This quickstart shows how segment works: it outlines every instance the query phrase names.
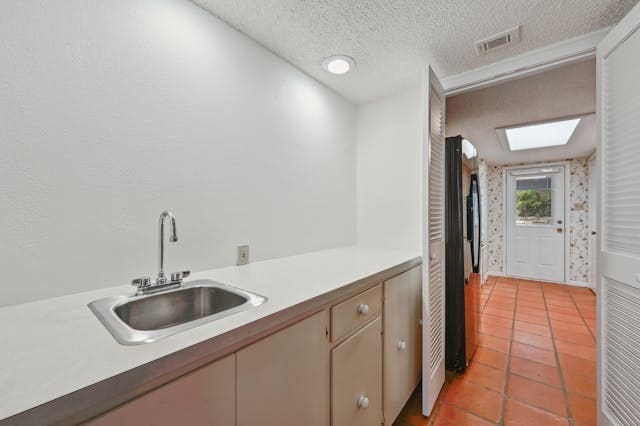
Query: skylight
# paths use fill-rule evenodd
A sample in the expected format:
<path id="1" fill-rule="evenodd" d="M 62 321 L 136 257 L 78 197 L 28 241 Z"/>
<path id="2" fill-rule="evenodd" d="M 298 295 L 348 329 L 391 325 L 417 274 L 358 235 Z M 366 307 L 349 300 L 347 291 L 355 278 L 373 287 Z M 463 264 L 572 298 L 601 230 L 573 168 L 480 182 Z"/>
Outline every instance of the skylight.
<path id="1" fill-rule="evenodd" d="M 565 120 L 504 129 L 510 150 L 515 151 L 540 148 L 556 146 L 566 145 L 571 137 L 581 119 L 577 118 Z"/>

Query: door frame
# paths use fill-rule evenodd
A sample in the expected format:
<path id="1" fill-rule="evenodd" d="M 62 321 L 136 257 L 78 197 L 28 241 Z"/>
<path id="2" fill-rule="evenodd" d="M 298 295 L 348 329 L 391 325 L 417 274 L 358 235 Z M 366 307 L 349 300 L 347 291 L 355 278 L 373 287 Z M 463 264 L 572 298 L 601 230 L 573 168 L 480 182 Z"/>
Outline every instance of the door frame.
<path id="1" fill-rule="evenodd" d="M 588 167 L 588 235 L 589 277 L 588 284 L 593 292 L 598 296 L 597 285 L 597 276 L 598 272 L 597 257 L 598 253 L 597 244 L 598 235 L 600 231 L 599 227 L 597 206 L 599 205 L 598 176 L 598 159 L 597 150 L 589 156 L 587 161 Z M 592 244 L 591 232 L 596 231 L 595 240 Z M 592 263 L 593 254 L 595 254 L 596 261 Z M 592 283 L 592 277 L 596 279 Z"/>
<path id="2" fill-rule="evenodd" d="M 502 191 L 503 195 L 502 212 L 502 226 L 503 230 L 502 241 L 502 262 L 504 275 L 507 276 L 507 253 L 505 249 L 507 246 L 507 176 L 509 172 L 513 170 L 543 167 L 564 166 L 564 177 L 565 182 L 564 195 L 565 199 L 564 218 L 565 229 L 564 236 L 564 279 L 562 283 L 567 284 L 574 284 L 583 286 L 584 284 L 570 281 L 570 242 L 571 224 L 569 223 L 570 201 L 570 160 L 564 161 L 526 164 L 511 166 L 504 166 L 502 173 Z"/>
<path id="3" fill-rule="evenodd" d="M 445 89 L 447 96 L 451 96 L 477 90 L 497 84 L 555 69 L 561 66 L 586 60 L 596 57 L 596 47 L 607 35 L 612 27 L 608 27 L 555 43 L 496 62 L 454 75 L 443 78 L 441 82 Z"/>

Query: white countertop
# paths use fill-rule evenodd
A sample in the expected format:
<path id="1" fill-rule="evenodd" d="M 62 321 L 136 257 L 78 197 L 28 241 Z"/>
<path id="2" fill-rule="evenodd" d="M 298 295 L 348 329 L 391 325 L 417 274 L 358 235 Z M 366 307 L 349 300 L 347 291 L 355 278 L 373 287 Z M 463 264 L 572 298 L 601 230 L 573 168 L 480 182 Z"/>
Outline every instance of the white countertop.
<path id="1" fill-rule="evenodd" d="M 0 308 L 0 381 L 2 392 L 0 399 L 0 419 L 6 418 L 190 346 L 344 286 L 419 257 L 419 253 L 391 251 L 352 246 L 254 263 L 240 267 L 229 267 L 194 273 L 190 279 L 210 279 L 268 297 L 268 302 L 262 305 L 148 344 L 133 346 L 121 346 L 87 307 L 88 303 L 97 299 L 115 295 L 132 294 L 134 289 L 127 285 Z"/>

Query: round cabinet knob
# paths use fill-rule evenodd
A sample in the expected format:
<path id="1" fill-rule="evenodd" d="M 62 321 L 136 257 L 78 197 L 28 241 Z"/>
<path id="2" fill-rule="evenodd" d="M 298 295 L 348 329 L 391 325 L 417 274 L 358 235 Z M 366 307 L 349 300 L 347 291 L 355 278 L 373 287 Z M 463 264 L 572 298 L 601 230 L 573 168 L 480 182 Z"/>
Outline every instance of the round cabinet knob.
<path id="1" fill-rule="evenodd" d="M 397 344 L 397 349 L 400 351 L 405 350 L 407 345 L 407 342 L 404 340 L 399 340 Z"/>
<path id="2" fill-rule="evenodd" d="M 361 395 L 358 400 L 358 407 L 363 409 L 367 409 L 369 406 L 369 398 L 363 395 Z"/>
<path id="3" fill-rule="evenodd" d="M 369 306 L 366 304 L 359 304 L 357 310 L 360 315 L 367 315 L 369 312 Z"/>
<path id="4" fill-rule="evenodd" d="M 431 262 L 432 261 L 435 261 L 436 259 L 436 255 L 434 254 L 430 254 L 429 258 Z"/>

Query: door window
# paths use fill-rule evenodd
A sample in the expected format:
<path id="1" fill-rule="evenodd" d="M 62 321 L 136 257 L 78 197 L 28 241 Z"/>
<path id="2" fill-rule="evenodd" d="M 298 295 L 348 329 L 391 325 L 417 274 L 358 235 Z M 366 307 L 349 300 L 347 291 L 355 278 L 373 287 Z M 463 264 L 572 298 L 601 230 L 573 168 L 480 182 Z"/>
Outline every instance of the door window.
<path id="1" fill-rule="evenodd" d="M 553 176 L 548 176 L 529 176 L 516 178 L 515 217 L 516 225 L 551 225 L 553 222 Z"/>

